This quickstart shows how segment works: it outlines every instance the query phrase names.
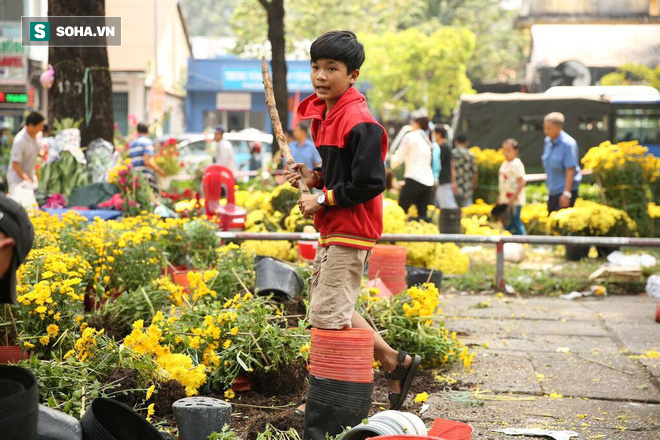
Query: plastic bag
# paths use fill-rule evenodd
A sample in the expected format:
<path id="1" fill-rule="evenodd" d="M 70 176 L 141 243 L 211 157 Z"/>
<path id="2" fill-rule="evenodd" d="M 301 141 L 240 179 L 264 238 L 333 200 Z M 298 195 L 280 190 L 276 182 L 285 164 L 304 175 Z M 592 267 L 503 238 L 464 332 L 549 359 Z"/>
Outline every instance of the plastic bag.
<path id="1" fill-rule="evenodd" d="M 660 299 L 660 275 L 652 275 L 648 277 L 646 288 L 646 292 L 649 296 Z"/>
<path id="2" fill-rule="evenodd" d="M 24 181 L 16 185 L 11 188 L 8 196 L 13 199 L 22 206 L 28 211 L 33 210 L 37 210 L 38 206 L 37 201 L 35 197 L 33 184 L 26 181 Z"/>

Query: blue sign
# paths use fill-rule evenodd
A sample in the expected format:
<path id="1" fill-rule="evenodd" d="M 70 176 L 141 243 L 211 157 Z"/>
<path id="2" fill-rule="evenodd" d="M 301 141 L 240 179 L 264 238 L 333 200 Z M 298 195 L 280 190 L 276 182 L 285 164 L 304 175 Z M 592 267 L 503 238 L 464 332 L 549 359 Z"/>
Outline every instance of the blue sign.
<path id="1" fill-rule="evenodd" d="M 254 67 L 222 66 L 221 71 L 222 89 L 228 91 L 247 91 L 262 92 L 263 88 L 262 75 L 260 65 L 256 63 Z M 305 68 L 289 68 L 287 75 L 287 85 L 289 92 L 301 91 L 302 92 L 313 92 L 310 76 L 310 67 Z"/>

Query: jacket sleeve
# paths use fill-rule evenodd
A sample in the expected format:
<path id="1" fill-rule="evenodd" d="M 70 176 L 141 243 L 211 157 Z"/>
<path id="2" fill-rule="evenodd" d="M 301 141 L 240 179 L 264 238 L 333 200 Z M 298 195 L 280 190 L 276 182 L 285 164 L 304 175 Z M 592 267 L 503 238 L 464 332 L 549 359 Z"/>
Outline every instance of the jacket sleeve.
<path id="1" fill-rule="evenodd" d="M 398 168 L 402 164 L 403 164 L 407 156 L 410 142 L 410 133 L 404 136 L 399 146 L 391 157 L 390 162 L 391 168 L 394 169 Z"/>
<path id="2" fill-rule="evenodd" d="M 370 123 L 362 123 L 355 126 L 349 133 L 346 148 L 350 149 L 353 154 L 351 169 L 351 179 L 345 182 L 339 182 L 330 189 L 326 189 L 326 200 L 329 205 L 352 206 L 367 202 L 381 194 L 386 188 L 386 180 L 384 163 L 382 158 L 381 143 L 384 133 L 382 128 L 376 124 Z"/>

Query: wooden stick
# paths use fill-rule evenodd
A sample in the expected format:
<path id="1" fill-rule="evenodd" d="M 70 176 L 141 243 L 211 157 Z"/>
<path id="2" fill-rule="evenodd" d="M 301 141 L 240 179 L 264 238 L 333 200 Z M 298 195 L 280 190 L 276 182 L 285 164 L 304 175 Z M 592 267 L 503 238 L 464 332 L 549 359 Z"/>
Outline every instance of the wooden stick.
<path id="1" fill-rule="evenodd" d="M 272 124 L 274 134 L 282 154 L 290 168 L 296 163 L 293 158 L 285 136 L 277 110 L 273 89 L 272 80 L 270 75 L 265 57 L 262 57 L 262 74 L 265 91 L 265 96 L 266 104 Z M 310 190 L 301 175 L 297 182 L 298 188 L 302 194 L 310 194 Z"/>

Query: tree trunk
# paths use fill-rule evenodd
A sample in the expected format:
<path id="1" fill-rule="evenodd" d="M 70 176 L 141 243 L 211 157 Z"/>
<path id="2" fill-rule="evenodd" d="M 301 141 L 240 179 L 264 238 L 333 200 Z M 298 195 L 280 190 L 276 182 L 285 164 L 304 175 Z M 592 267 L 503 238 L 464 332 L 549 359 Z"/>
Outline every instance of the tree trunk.
<path id="1" fill-rule="evenodd" d="M 82 120 L 81 129 L 81 146 L 85 147 L 93 140 L 99 138 L 112 142 L 114 134 L 114 125 L 112 83 L 106 47 L 51 47 L 49 49 L 49 62 L 55 68 L 55 83 L 49 91 L 49 116 L 51 127 L 55 119 L 71 118 L 75 120 Z M 48 16 L 105 16 L 105 0 L 89 0 L 82 2 L 78 0 L 48 0 Z"/>
<path id="2" fill-rule="evenodd" d="M 287 68 L 285 56 L 285 30 L 284 19 L 285 15 L 284 4 L 284 0 L 259 0 L 263 7 L 266 9 L 268 18 L 268 38 L 271 44 L 272 52 L 272 58 L 271 63 L 273 75 L 272 76 L 274 93 L 278 112 L 282 125 L 285 130 L 288 128 L 288 92 L 286 79 L 287 77 Z M 273 153 L 276 153 L 279 147 L 275 141 L 273 144 Z"/>

